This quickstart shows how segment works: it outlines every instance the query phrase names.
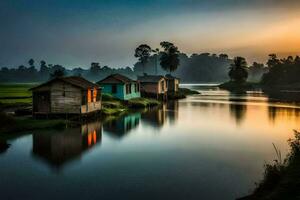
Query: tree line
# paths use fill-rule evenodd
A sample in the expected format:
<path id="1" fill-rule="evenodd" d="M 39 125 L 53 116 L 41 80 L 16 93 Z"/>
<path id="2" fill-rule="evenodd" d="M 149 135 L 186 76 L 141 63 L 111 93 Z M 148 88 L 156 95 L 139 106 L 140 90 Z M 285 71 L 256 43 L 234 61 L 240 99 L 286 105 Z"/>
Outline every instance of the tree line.
<path id="1" fill-rule="evenodd" d="M 100 66 L 100 63 L 92 62 L 89 69 L 85 69 L 78 67 L 72 69 L 68 69 L 58 64 L 48 64 L 43 60 L 39 62 L 34 61 L 34 59 L 30 59 L 28 62 L 28 66 L 22 65 L 16 68 L 12 68 L 2 67 L 0 71 L 0 82 L 19 82 L 23 83 L 30 82 L 41 82 L 46 81 L 52 78 L 60 76 L 70 76 L 72 75 L 77 76 L 81 76 L 89 80 L 94 81 L 98 81 L 103 78 L 111 74 L 116 73 L 124 74 L 132 78 L 136 77 L 131 67 L 119 68 L 111 68 L 107 66 Z"/>
<path id="2" fill-rule="evenodd" d="M 0 71 L 0 82 L 42 82 L 57 76 L 72 75 L 81 76 L 92 81 L 98 81 L 113 73 L 119 73 L 134 79 L 138 76 L 145 73 L 155 75 L 164 75 L 169 73 L 180 78 L 182 82 L 190 83 L 213 82 L 222 82 L 228 80 L 228 75 L 231 80 L 259 82 L 270 84 L 274 81 L 274 76 L 280 74 L 284 71 L 284 76 L 280 76 L 280 81 L 291 82 L 296 78 L 294 69 L 290 73 L 291 68 L 299 68 L 299 56 L 294 59 L 290 57 L 283 59 L 278 59 L 275 54 L 271 54 L 267 65 L 255 62 L 249 67 L 245 58 L 239 57 L 232 59 L 226 54 L 215 55 L 217 54 L 204 53 L 188 55 L 180 51 L 176 45 L 170 42 L 164 41 L 160 43 L 160 48 L 152 48 L 146 44 L 141 44 L 135 49 L 134 54 L 137 60 L 133 67 L 113 68 L 106 66 L 102 66 L 97 62 L 92 62 L 88 69 L 76 67 L 68 69 L 58 64 L 47 64 L 45 60 L 37 61 L 30 59 L 26 65 L 21 65 L 16 68 L 12 68 L 2 67 Z"/>
<path id="3" fill-rule="evenodd" d="M 276 54 L 270 54 L 265 67 L 263 64 L 254 63 L 250 68 L 247 65 L 246 59 L 242 57 L 238 57 L 234 58 L 233 62 L 230 67 L 228 74 L 230 81 L 238 83 L 243 83 L 247 81 L 251 72 L 251 76 L 256 76 L 258 73 L 260 78 L 259 81 L 261 85 L 274 88 L 275 87 L 280 87 L 299 88 L 300 81 L 299 77 L 300 73 L 300 57 L 298 56 L 292 57 L 294 56 L 289 56 L 285 58 L 279 59 Z"/>

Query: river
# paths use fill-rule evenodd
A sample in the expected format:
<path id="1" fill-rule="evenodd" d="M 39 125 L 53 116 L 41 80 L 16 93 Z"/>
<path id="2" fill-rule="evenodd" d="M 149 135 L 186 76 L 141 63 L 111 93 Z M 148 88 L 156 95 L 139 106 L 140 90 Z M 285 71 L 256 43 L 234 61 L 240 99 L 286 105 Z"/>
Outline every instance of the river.
<path id="1" fill-rule="evenodd" d="M 84 124 L 80 127 L 56 130 L 33 131 L 23 136 L 7 141 L 12 146 L 0 154 L 0 199 L 7 199 L 183 199 L 233 199 L 247 194 L 253 190 L 256 184 L 263 176 L 264 164 L 277 158 L 272 143 L 279 149 L 284 157 L 288 151 L 287 140 L 293 137 L 293 129 L 298 129 L 300 120 L 300 108 L 297 104 L 276 102 L 260 91 L 250 91 L 244 94 L 234 94 L 218 89 L 215 85 L 182 85 L 199 91 L 201 95 L 193 95 L 178 101 L 171 101 L 158 108 L 129 114 L 116 119 L 104 119 Z"/>

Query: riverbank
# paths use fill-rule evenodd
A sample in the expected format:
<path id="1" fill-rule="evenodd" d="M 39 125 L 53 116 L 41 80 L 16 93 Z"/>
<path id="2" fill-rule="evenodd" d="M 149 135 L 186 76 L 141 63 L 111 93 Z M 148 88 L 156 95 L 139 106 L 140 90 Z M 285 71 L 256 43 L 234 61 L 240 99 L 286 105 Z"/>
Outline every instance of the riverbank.
<path id="1" fill-rule="evenodd" d="M 183 99 L 187 97 L 189 95 L 201 94 L 197 91 L 186 88 L 180 88 L 179 87 L 178 92 L 174 93 L 168 93 L 168 99 L 171 100 Z"/>
<path id="2" fill-rule="evenodd" d="M 102 97 L 102 109 L 101 113 L 105 115 L 117 115 L 123 112 L 128 112 L 129 110 L 136 109 L 141 109 L 148 108 L 160 105 L 162 102 L 155 99 L 149 98 L 142 98 L 144 97 L 131 99 L 127 101 L 123 101 L 115 98 L 112 96 L 108 94 L 103 94 Z M 186 98 L 186 96 L 190 95 L 199 94 L 197 91 L 188 89 L 189 88 L 179 88 L 178 92 L 176 93 L 169 93 L 168 96 L 168 100 L 176 100 Z"/>
<path id="3" fill-rule="evenodd" d="M 137 98 L 126 101 L 123 101 L 113 97 L 112 96 L 107 94 L 103 94 L 102 97 L 102 107 L 101 114 L 104 115 L 117 115 L 124 112 L 128 112 L 133 109 L 149 108 L 150 107 L 157 106 L 161 104 L 162 103 L 154 99 L 146 98 Z"/>
<path id="4" fill-rule="evenodd" d="M 77 122 L 79 118 L 69 119 L 68 120 L 62 119 L 42 119 L 36 120 L 31 117 L 32 109 L 32 104 L 29 92 L 27 90 L 33 85 L 27 84 L 19 84 L 15 85 L 2 85 L 0 88 L 4 88 L 6 87 L 11 88 L 3 90 L 0 96 L 0 112 L 1 117 L 0 122 L 1 126 L 0 131 L 2 133 L 10 133 L 23 131 L 27 131 L 39 129 L 54 128 L 63 127 Z M 141 109 L 145 109 L 157 106 L 159 106 L 162 102 L 149 98 L 137 98 L 126 101 L 122 101 L 104 93 L 102 96 L 102 108 L 99 115 L 106 116 L 118 116 L 136 110 Z M 188 89 L 180 88 L 178 93 L 169 95 L 170 100 L 185 98 L 187 95 L 196 94 L 199 92 Z"/>
<path id="5" fill-rule="evenodd" d="M 61 119 L 43 119 L 37 120 L 33 118 L 30 116 L 18 117 L 14 117 L 6 114 L 2 112 L 0 112 L 0 133 L 3 134 L 15 133 L 25 131 L 37 130 L 42 129 L 53 128 L 57 129 L 64 128 L 73 124 L 75 124 L 70 121 Z"/>
<path id="6" fill-rule="evenodd" d="M 288 141 L 290 148 L 290 152 L 285 159 L 282 159 L 280 151 L 274 146 L 277 156 L 273 164 L 266 164 L 265 167 L 264 178 L 257 186 L 251 195 L 238 199 L 241 200 L 278 200 L 285 199 L 283 200 L 294 199 L 300 199 L 300 163 L 300 132 L 295 131 L 295 138 Z"/>
<path id="7" fill-rule="evenodd" d="M 243 92 L 248 90 L 252 90 L 260 87 L 261 86 L 257 83 L 247 82 L 240 82 L 240 83 L 232 81 L 228 81 L 228 82 L 223 83 L 218 86 L 219 88 L 227 90 L 233 92 Z"/>

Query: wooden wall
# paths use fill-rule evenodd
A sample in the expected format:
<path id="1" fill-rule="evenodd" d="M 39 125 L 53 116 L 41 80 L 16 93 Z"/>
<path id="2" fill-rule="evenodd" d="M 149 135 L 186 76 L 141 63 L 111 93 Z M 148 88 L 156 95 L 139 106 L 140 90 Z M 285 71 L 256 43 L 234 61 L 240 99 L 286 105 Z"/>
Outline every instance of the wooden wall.
<path id="1" fill-rule="evenodd" d="M 67 113 L 72 114 L 77 114 L 93 112 L 101 109 L 101 90 L 96 91 L 95 93 L 90 95 L 90 100 L 93 102 L 88 102 L 88 91 L 82 89 L 65 82 L 57 80 L 59 81 L 55 81 L 48 85 L 42 86 L 38 88 L 33 91 L 33 95 L 34 113 L 36 114 L 40 114 L 44 113 L 45 114 L 49 113 L 54 114 L 63 114 Z M 45 93 L 45 92 L 49 92 L 50 96 L 50 100 L 48 104 L 47 104 L 38 97 Z M 44 109 L 45 106 L 50 109 Z M 81 101 L 85 98 L 85 101 Z M 86 104 L 82 105 L 83 102 Z"/>
<path id="2" fill-rule="evenodd" d="M 179 87 L 179 80 L 177 79 L 172 79 L 168 80 L 168 91 L 171 92 L 177 92 Z"/>
<path id="3" fill-rule="evenodd" d="M 166 93 L 168 90 L 167 86 L 167 82 L 166 79 L 161 79 L 159 82 L 158 89 L 158 93 L 161 94 Z M 162 90 L 162 89 L 162 84 L 164 88 L 164 90 Z"/>
<path id="4" fill-rule="evenodd" d="M 81 112 L 82 114 L 96 111 L 101 109 L 101 101 L 96 101 L 98 102 L 91 102 L 86 104 L 88 105 L 82 105 L 81 108 Z"/>
<path id="5" fill-rule="evenodd" d="M 141 91 L 146 93 L 150 93 L 157 94 L 158 92 L 158 84 L 156 83 L 142 83 L 140 84 L 141 86 Z"/>
<path id="6" fill-rule="evenodd" d="M 141 91 L 147 93 L 158 94 L 162 94 L 166 93 L 168 89 L 167 88 L 167 83 L 165 79 L 161 79 L 158 83 L 141 83 Z M 164 91 L 162 91 L 162 85 L 164 85 Z"/>
<path id="7" fill-rule="evenodd" d="M 54 113 L 80 113 L 81 104 L 82 100 L 82 96 L 81 89 L 70 84 L 61 81 L 57 81 L 52 83 L 51 92 L 51 112 Z"/>

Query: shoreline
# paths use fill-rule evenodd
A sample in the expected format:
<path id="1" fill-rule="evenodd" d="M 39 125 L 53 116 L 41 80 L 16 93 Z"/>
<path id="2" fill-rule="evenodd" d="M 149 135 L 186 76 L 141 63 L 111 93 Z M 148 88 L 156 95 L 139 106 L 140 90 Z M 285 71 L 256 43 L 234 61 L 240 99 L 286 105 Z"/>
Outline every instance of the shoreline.
<path id="1" fill-rule="evenodd" d="M 264 165 L 264 176 L 262 180 L 256 184 L 256 187 L 252 193 L 248 195 L 243 197 L 237 198 L 237 200 L 270 200 L 293 199 L 299 199 L 300 193 L 299 187 L 300 187 L 300 132 L 294 131 L 295 136 L 293 139 L 289 139 L 288 143 L 290 147 L 290 151 L 285 159 L 281 158 L 281 153 L 273 143 L 274 147 L 277 157 L 275 158 L 273 163 Z"/>
<path id="2" fill-rule="evenodd" d="M 51 128 L 63 128 L 69 126 L 73 126 L 77 124 L 82 122 L 79 116 L 72 118 L 71 116 L 67 119 L 62 117 L 58 117 L 54 118 L 55 116 L 51 119 L 34 119 L 31 115 L 31 103 L 0 103 L 0 111 L 1 119 L 0 123 L 1 127 L 0 129 L 0 133 L 8 134 L 17 133 L 24 131 L 28 131 L 44 129 Z M 100 117 L 110 117 L 108 116 L 118 117 L 124 114 L 137 111 L 143 109 L 147 109 L 162 105 L 162 102 L 154 99 L 148 98 L 137 98 L 126 101 L 119 100 L 109 95 L 103 94 L 102 99 L 102 109 L 98 112 L 94 113 L 82 118 L 88 120 Z M 174 100 L 184 98 L 186 98 L 186 95 L 197 94 L 199 93 L 196 91 L 181 88 L 178 94 L 170 96 L 170 100 Z M 13 115 L 9 115 L 6 113 L 14 113 Z"/>

